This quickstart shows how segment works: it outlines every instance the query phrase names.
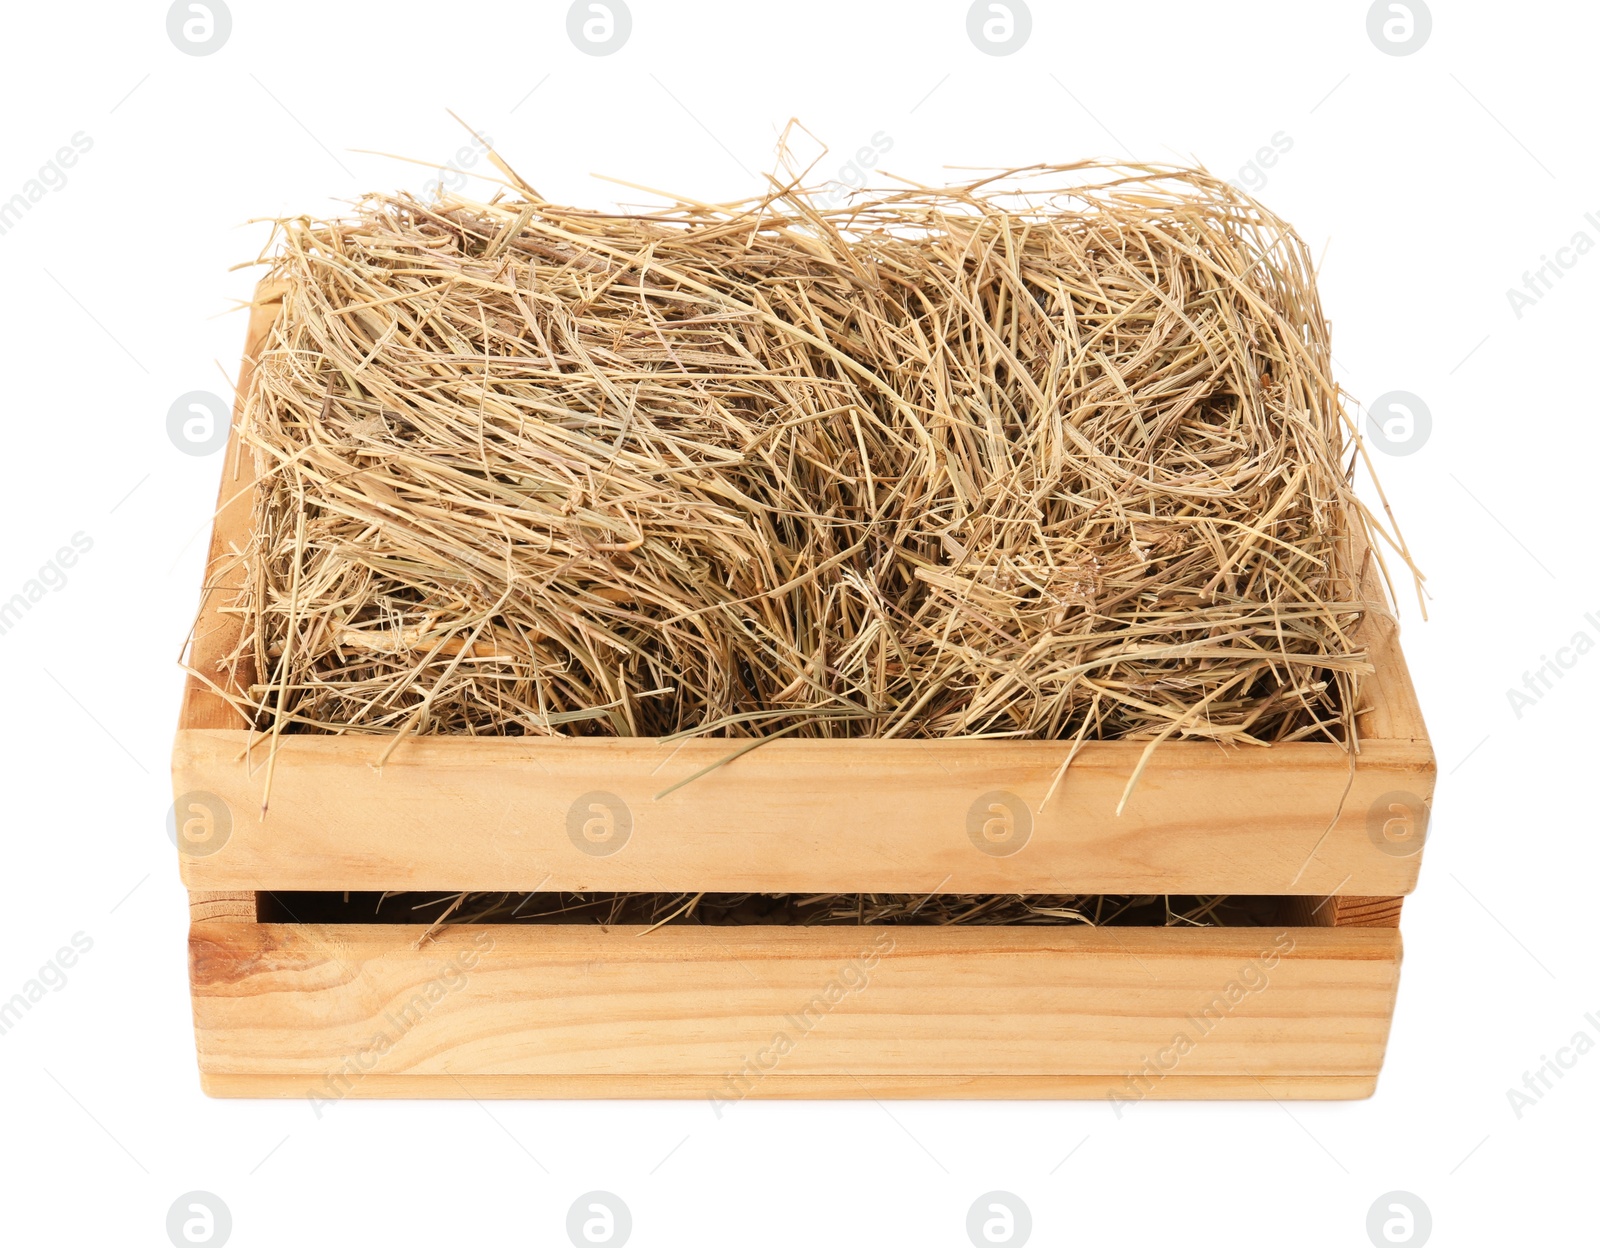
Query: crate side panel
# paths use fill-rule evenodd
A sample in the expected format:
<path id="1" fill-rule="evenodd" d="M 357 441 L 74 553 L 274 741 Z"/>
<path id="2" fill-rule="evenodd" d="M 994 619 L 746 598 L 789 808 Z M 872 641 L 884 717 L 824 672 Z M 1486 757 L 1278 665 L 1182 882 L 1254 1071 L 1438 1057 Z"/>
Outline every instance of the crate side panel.
<path id="1" fill-rule="evenodd" d="M 181 728 L 242 728 L 241 716 L 217 690 L 233 691 L 233 682 L 223 663 L 236 647 L 241 632 L 238 617 L 225 610 L 242 585 L 244 572 L 240 555 L 250 540 L 254 494 L 255 466 L 253 456 L 241 446 L 237 431 L 242 422 L 258 357 L 282 306 L 282 289 L 265 284 L 259 287 L 251 307 L 230 432 L 222 458 L 223 468 L 212 526 L 199 611 L 189 649 L 191 671 L 186 680 L 179 722 Z M 178 795 L 188 791 L 178 786 Z"/>
<path id="2" fill-rule="evenodd" d="M 1055 796 L 1043 802 L 1067 747 L 1033 742 L 776 741 L 669 792 L 673 785 L 728 757 L 729 741 L 565 740 L 422 738 L 405 743 L 379 768 L 380 742 L 370 737 L 285 736 L 273 770 L 270 809 L 261 813 L 268 740 L 239 731 L 193 730 L 180 733 L 173 764 L 179 790 L 216 794 L 229 812 L 229 836 L 216 852 L 184 858 L 184 879 L 194 889 L 381 889 L 1193 893 L 1401 896 L 1414 888 L 1419 858 L 1375 839 L 1374 806 L 1386 794 L 1424 790 L 1431 780 L 1431 754 L 1409 743 L 1369 742 L 1354 763 L 1338 747 L 1305 743 L 1235 751 L 1200 743 L 1170 743 L 1155 752 L 1121 815 L 1117 808 L 1142 746 L 1116 742 L 1085 745 Z"/>
<path id="3" fill-rule="evenodd" d="M 1399 933 L 1380 929 L 1122 929 L 664 928 L 642 937 L 638 928 L 487 926 L 447 931 L 416 949 L 418 928 L 212 923 L 191 930 L 191 963 L 200 1064 L 205 1075 L 298 1078 L 306 1097 L 338 1100 L 371 1076 L 596 1078 L 653 1077 L 701 1082 L 694 1095 L 740 1097 L 776 1070 L 788 1077 L 906 1076 L 979 1077 L 1091 1076 L 1111 1081 L 1133 1095 L 1170 1077 L 1374 1077 L 1381 1063 L 1398 976 Z"/>

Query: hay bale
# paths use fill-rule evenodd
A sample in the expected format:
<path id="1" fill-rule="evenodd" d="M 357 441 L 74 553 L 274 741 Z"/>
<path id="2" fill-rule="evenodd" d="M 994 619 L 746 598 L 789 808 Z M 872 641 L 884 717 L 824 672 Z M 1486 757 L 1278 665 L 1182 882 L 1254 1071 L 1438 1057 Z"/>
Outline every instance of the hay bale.
<path id="1" fill-rule="evenodd" d="M 262 472 L 245 580 L 238 670 L 257 674 L 239 705 L 263 729 L 386 733 L 1215 739 L 1229 743 L 1352 738 L 1358 678 L 1371 669 L 1351 633 L 1363 609 L 1348 557 L 1352 532 L 1371 522 L 1351 493 L 1345 418 L 1306 249 L 1289 228 L 1222 182 L 1197 172 L 1084 165 L 1023 171 L 1015 193 L 970 186 L 888 192 L 828 210 L 794 187 L 752 202 L 608 215 L 545 203 L 527 187 L 489 202 L 373 195 L 343 221 L 282 220 L 271 270 L 285 303 L 247 393 L 241 434 Z"/>

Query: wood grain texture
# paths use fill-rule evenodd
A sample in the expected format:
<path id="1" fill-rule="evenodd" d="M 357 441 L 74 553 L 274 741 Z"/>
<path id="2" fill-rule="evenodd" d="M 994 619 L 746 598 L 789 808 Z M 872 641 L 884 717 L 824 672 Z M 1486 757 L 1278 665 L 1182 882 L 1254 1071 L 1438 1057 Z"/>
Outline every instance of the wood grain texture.
<path id="1" fill-rule="evenodd" d="M 1398 928 L 1404 898 L 1397 896 L 1372 897 L 1335 895 L 1322 898 L 1294 897 L 1285 899 L 1286 905 L 1282 915 L 1283 921 L 1300 926 Z"/>
<path id="2" fill-rule="evenodd" d="M 249 538 L 254 497 L 255 464 L 238 442 L 237 429 L 243 418 L 259 351 L 281 309 L 281 290 L 263 283 L 257 290 L 251 309 L 237 387 L 232 426 L 226 446 L 198 616 L 188 652 L 192 671 L 186 679 L 180 725 L 218 729 L 242 727 L 244 719 L 212 686 L 231 690 L 237 686 L 220 663 L 234 650 L 241 632 L 238 618 L 224 610 L 242 586 L 243 569 L 240 556 Z"/>
<path id="3" fill-rule="evenodd" d="M 190 924 L 218 921 L 241 921 L 254 923 L 258 916 L 257 893 L 246 890 L 227 891 L 190 891 Z"/>
<path id="4" fill-rule="evenodd" d="M 397 749 L 380 772 L 374 765 L 380 747 L 372 738 L 295 736 L 281 741 L 269 812 L 260 817 L 262 743 L 248 759 L 244 732 L 191 729 L 179 733 L 173 760 L 175 791 L 204 790 L 222 797 L 232 811 L 232 836 L 218 853 L 182 860 L 190 888 L 345 889 L 1081 892 L 1400 895 L 1414 888 L 1420 857 L 1389 854 L 1373 840 L 1369 811 L 1379 796 L 1401 790 L 1431 795 L 1432 757 L 1410 743 L 1369 742 L 1355 765 L 1337 748 L 1305 743 L 1233 752 L 1202 743 L 1170 743 L 1155 753 L 1121 817 L 1115 811 L 1142 746 L 1121 742 L 1086 744 L 1057 795 L 1038 813 L 1065 746 L 1033 742 L 775 741 L 661 798 L 663 789 L 729 754 L 729 743 L 701 740 L 668 747 L 649 739 L 416 739 Z M 595 790 L 621 797 L 631 815 L 631 832 L 610 855 L 583 852 L 571 831 L 584 822 Z M 1026 807 L 1009 857 L 981 851 L 970 832 L 984 823 L 995 792 L 1010 793 Z"/>
<path id="5" fill-rule="evenodd" d="M 1354 637 L 1358 643 L 1366 646 L 1376 674 L 1363 682 L 1357 711 L 1358 729 L 1363 740 L 1403 741 L 1430 749 L 1430 742 L 1415 689 L 1401 651 L 1398 620 L 1386 594 L 1374 553 L 1354 527 L 1352 560 L 1362 569 L 1360 583 L 1365 612 Z"/>
<path id="6" fill-rule="evenodd" d="M 1341 896 L 1333 898 L 1334 918 L 1334 927 L 1354 927 L 1358 926 L 1398 928 L 1404 898 L 1395 896 L 1374 897 L 1352 896 Z"/>
<path id="7" fill-rule="evenodd" d="M 1382 1061 L 1399 972 L 1400 935 L 1384 929 L 663 928 L 642 937 L 639 928 L 487 926 L 448 930 L 418 950 L 416 927 L 213 923 L 191 929 L 191 964 L 200 1066 L 209 1091 L 241 1095 L 432 1095 L 449 1079 L 482 1078 L 479 1095 L 642 1095 L 738 1098 L 772 1095 L 876 1095 L 899 1084 L 905 1095 L 1105 1095 L 1263 1095 L 1278 1080 L 1306 1080 L 1306 1095 L 1366 1095 Z"/>

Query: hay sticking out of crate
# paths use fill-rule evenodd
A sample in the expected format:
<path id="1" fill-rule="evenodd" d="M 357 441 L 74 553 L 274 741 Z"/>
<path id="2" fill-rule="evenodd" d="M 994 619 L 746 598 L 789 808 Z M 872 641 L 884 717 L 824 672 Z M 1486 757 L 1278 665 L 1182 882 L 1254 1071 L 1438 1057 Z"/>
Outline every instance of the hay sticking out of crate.
<path id="1" fill-rule="evenodd" d="M 1352 631 L 1362 614 L 1352 530 L 1376 524 L 1351 495 L 1344 415 L 1306 249 L 1289 228 L 1222 182 L 1198 172 L 1086 165 L 1032 170 L 957 188 L 896 190 L 831 209 L 791 186 L 755 201 L 610 215 L 557 206 L 523 191 L 488 203 L 373 195 L 346 221 L 283 220 L 272 272 L 284 301 L 247 395 L 241 437 L 263 473 L 243 584 L 238 707 L 254 726 L 282 731 L 505 734 L 1091 738 L 1352 739 L 1357 680 L 1371 668 Z"/>

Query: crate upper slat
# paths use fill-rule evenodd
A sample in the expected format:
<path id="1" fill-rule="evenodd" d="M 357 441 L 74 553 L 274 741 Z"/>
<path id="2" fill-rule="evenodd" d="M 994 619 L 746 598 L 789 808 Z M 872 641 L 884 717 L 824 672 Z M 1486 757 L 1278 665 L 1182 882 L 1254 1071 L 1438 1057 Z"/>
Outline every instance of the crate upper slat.
<path id="1" fill-rule="evenodd" d="M 173 767 L 178 792 L 209 791 L 225 800 L 233 817 L 227 842 L 214 854 L 184 857 L 184 879 L 191 888 L 691 891 L 1080 892 L 1400 895 L 1415 885 L 1418 857 L 1390 854 L 1372 840 L 1372 803 L 1391 791 L 1427 792 L 1432 766 L 1408 743 L 1368 742 L 1353 773 L 1342 751 L 1310 744 L 1242 751 L 1184 742 L 1156 751 L 1122 817 L 1114 812 L 1140 747 L 1123 743 L 1086 744 L 1057 795 L 1037 813 L 1065 747 L 1033 742 L 776 741 L 657 799 L 669 785 L 728 755 L 727 741 L 692 741 L 675 747 L 647 739 L 415 739 L 375 768 L 381 742 L 375 738 L 295 736 L 281 740 L 268 815 L 259 815 L 263 738 L 246 767 L 242 731 L 190 729 L 180 732 Z M 982 851 L 970 836 L 972 810 L 989 817 L 987 794 L 1012 793 L 1031 811 L 1031 828 L 1008 857 Z M 586 852 L 570 831 L 589 820 L 596 790 L 622 799 L 632 820 L 612 815 L 613 853 Z"/>

